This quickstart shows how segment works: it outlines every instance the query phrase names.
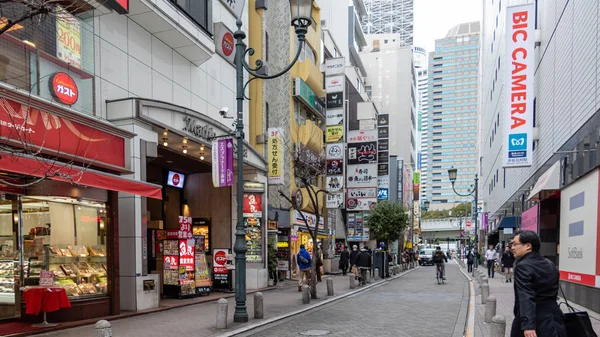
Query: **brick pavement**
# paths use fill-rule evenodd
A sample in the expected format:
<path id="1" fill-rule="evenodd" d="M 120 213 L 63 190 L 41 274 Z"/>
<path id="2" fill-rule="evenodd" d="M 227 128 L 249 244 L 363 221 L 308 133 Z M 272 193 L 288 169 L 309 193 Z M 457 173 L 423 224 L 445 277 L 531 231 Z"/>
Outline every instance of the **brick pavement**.
<path id="1" fill-rule="evenodd" d="M 253 320 L 253 295 L 247 295 L 247 309 L 250 319 L 248 323 L 233 323 L 233 315 L 235 307 L 235 298 L 228 298 L 229 330 L 216 330 L 216 317 L 217 305 L 215 301 L 157 312 L 111 321 L 114 337 L 128 336 L 144 336 L 148 337 L 179 336 L 218 336 L 225 332 L 234 330 L 300 309 L 310 307 L 301 303 L 301 293 L 297 291 L 296 282 L 282 282 L 276 289 L 263 292 L 264 300 L 264 320 Z M 76 328 L 52 332 L 39 335 L 42 336 L 81 337 L 96 336 L 93 325 L 89 325 Z M 348 276 L 333 276 L 335 298 L 356 291 L 349 289 Z M 327 296 L 325 277 L 322 282 L 317 284 L 319 300 L 311 300 L 311 305 L 326 301 L 332 298 Z"/>
<path id="2" fill-rule="evenodd" d="M 506 283 L 503 275 L 497 272 L 494 278 L 489 278 L 488 282 L 490 290 L 490 295 L 495 297 L 497 301 L 496 311 L 496 315 L 504 316 L 506 320 L 506 326 L 505 337 L 509 337 L 511 327 L 514 317 L 513 311 L 514 301 L 514 292 L 513 287 L 514 283 Z M 490 324 L 484 322 L 485 308 L 485 304 L 481 304 L 481 291 L 478 284 L 475 281 L 475 291 L 476 295 L 475 302 L 475 337 L 490 337 Z M 593 326 L 596 332 L 600 334 L 600 313 L 596 313 L 590 310 L 573 303 L 569 302 L 576 310 L 583 311 L 588 311 Z M 480 271 L 481 269 L 487 277 L 487 268 L 480 266 Z M 566 310 L 564 304 L 561 309 Z"/>
<path id="3" fill-rule="evenodd" d="M 322 306 L 305 314 L 295 316 L 248 332 L 238 336 L 269 336 L 286 337 L 297 336 L 301 333 L 313 330 L 327 331 L 329 336 L 351 336 L 438 337 L 463 337 L 469 297 L 468 283 L 455 263 L 447 264 L 447 281 L 441 285 L 437 284 L 434 267 L 421 267 L 403 277 L 327 305 Z"/>

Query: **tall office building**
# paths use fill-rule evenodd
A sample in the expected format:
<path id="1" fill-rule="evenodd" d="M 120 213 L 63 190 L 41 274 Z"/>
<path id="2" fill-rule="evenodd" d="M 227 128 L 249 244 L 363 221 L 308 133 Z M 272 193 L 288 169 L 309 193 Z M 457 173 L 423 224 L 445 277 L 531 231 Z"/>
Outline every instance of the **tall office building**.
<path id="1" fill-rule="evenodd" d="M 399 42 L 401 46 L 412 46 L 413 42 L 414 18 L 414 0 L 363 0 L 368 14 L 363 18 L 363 30 L 365 34 L 388 34 L 393 33 L 399 35 Z"/>
<path id="2" fill-rule="evenodd" d="M 428 143 L 425 153 L 427 157 L 428 163 L 425 188 L 427 200 L 431 201 L 430 209 L 446 209 L 451 208 L 459 203 L 472 201 L 472 197 L 460 197 L 455 194 L 449 181 L 447 170 L 452 167 L 458 168 L 458 178 L 455 185 L 457 191 L 465 194 L 473 183 L 478 164 L 477 145 L 477 83 L 479 54 L 480 22 L 471 22 L 458 25 L 449 30 L 445 38 L 436 40 L 435 51 L 429 54 L 428 113 L 427 135 Z"/>
<path id="3" fill-rule="evenodd" d="M 427 153 L 423 150 L 427 148 L 428 142 L 427 132 L 428 128 L 427 124 L 428 122 L 428 61 L 426 49 L 419 47 L 413 47 L 413 59 L 417 84 L 417 132 L 418 136 L 417 147 L 417 170 L 421 170 L 421 187 L 420 191 L 421 199 L 424 199 L 426 195 L 426 177 L 428 161 Z"/>

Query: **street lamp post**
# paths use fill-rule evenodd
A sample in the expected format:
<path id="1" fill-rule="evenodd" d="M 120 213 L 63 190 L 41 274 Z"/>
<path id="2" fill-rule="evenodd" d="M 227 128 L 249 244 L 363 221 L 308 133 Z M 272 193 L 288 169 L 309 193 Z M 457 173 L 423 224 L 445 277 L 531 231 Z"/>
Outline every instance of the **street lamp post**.
<path id="1" fill-rule="evenodd" d="M 243 219 L 243 154 L 244 140 L 243 103 L 246 98 L 245 90 L 249 83 L 256 79 L 273 79 L 281 76 L 290 70 L 299 58 L 305 41 L 307 30 L 312 22 L 312 14 L 313 0 L 290 0 L 291 24 L 294 28 L 299 42 L 299 46 L 293 61 L 282 71 L 274 75 L 262 75 L 257 73 L 263 66 L 262 60 L 257 60 L 254 67 L 250 67 L 245 59 L 246 54 L 252 56 L 255 52 L 253 48 L 248 48 L 244 42 L 247 34 L 241 30 L 242 22 L 238 17 L 236 22 L 237 30 L 234 34 L 236 41 L 235 63 L 236 67 L 236 87 L 237 115 L 235 135 L 237 142 L 237 220 L 234 245 L 236 276 L 235 283 L 236 284 L 234 322 L 248 322 L 248 315 L 246 305 L 246 250 L 245 229 Z M 253 77 L 244 83 L 244 69 Z"/>
<path id="2" fill-rule="evenodd" d="M 478 268 L 478 214 L 477 210 L 478 192 L 478 178 L 476 174 L 474 180 L 474 185 L 473 189 L 469 191 L 465 194 L 462 194 L 456 191 L 455 186 L 455 182 L 457 178 L 457 169 L 452 167 L 448 171 L 449 179 L 452 184 L 453 191 L 456 195 L 464 197 L 473 196 L 474 198 L 474 204 L 475 210 L 474 214 L 475 230 L 475 267 L 473 270 L 473 276 L 474 274 L 474 270 Z"/>

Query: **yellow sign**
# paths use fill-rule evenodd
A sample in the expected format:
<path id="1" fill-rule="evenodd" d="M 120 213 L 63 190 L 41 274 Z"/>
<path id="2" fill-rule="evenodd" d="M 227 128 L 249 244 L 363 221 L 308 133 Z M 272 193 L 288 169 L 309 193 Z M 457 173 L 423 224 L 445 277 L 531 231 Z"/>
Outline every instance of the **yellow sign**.
<path id="1" fill-rule="evenodd" d="M 277 242 L 277 247 L 280 248 L 287 248 L 289 247 L 289 243 L 287 242 L 283 242 L 279 241 L 281 242 Z"/>
<path id="2" fill-rule="evenodd" d="M 283 130 L 280 128 L 268 128 L 268 180 L 269 184 L 276 185 L 280 185 L 284 184 L 283 165 Z"/>
<path id="3" fill-rule="evenodd" d="M 71 15 L 64 10 L 60 10 L 57 14 L 57 58 L 77 68 L 81 68 L 81 31 L 80 24 L 77 18 Z"/>
<path id="4" fill-rule="evenodd" d="M 327 126 L 326 129 L 326 142 L 328 143 L 339 142 L 343 140 L 344 130 L 344 126 L 342 125 L 336 125 L 332 126 Z"/>

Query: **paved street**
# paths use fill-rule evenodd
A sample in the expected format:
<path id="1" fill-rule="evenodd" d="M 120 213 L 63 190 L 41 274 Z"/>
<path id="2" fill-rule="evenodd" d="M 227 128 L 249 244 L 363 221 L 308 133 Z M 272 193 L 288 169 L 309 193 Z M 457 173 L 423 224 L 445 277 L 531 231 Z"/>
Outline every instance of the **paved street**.
<path id="1" fill-rule="evenodd" d="M 460 273 L 456 264 L 450 263 L 447 267 L 448 281 L 442 285 L 437 285 L 433 267 L 422 267 L 403 277 L 361 293 L 319 308 L 307 314 L 291 318 L 242 335 L 240 336 L 295 336 L 313 330 L 327 331 L 329 336 L 386 336 L 429 337 L 433 336 L 446 337 L 462 337 L 464 329 L 469 296 L 468 284 L 464 276 Z"/>

